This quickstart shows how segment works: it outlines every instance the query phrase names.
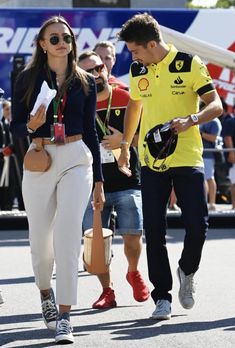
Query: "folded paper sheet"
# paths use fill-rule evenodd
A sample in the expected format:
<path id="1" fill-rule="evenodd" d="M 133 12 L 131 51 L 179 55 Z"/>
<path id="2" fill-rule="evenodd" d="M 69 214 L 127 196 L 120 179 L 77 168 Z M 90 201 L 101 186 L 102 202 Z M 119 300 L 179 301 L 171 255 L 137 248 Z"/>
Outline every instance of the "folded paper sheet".
<path id="1" fill-rule="evenodd" d="M 46 81 L 45 80 L 42 84 L 40 92 L 38 95 L 35 103 L 33 109 L 30 114 L 33 116 L 34 116 L 36 112 L 40 105 L 45 105 L 47 112 L 48 107 L 52 100 L 56 95 L 57 91 L 54 89 L 49 88 L 49 87 Z"/>

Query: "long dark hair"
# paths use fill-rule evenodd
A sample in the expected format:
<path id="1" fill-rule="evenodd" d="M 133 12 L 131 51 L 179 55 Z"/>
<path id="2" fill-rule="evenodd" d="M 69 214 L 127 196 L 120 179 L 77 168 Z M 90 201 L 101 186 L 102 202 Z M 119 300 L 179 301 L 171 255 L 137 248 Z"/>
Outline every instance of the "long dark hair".
<path id="1" fill-rule="evenodd" d="M 88 91 L 88 85 L 87 74 L 81 69 L 77 65 L 77 47 L 75 37 L 72 29 L 64 17 L 60 16 L 53 16 L 47 20 L 43 23 L 35 41 L 35 48 L 34 53 L 31 59 L 27 65 L 26 64 L 25 70 L 30 70 L 30 72 L 27 83 L 28 88 L 27 89 L 24 98 L 26 101 L 27 105 L 29 105 L 33 90 L 38 76 L 40 72 L 45 66 L 47 63 L 47 54 L 45 54 L 40 44 L 40 40 L 44 40 L 44 34 L 47 27 L 55 23 L 61 23 L 65 25 L 69 30 L 70 34 L 72 38 L 72 49 L 68 56 L 68 71 L 67 76 L 61 88 L 66 88 L 75 75 L 80 78 L 82 87 L 87 95 Z"/>

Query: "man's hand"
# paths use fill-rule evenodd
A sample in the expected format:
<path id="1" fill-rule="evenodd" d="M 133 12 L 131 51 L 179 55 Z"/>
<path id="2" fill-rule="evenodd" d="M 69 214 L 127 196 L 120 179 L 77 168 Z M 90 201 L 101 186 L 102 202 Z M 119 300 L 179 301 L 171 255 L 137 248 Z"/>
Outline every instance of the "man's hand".
<path id="1" fill-rule="evenodd" d="M 101 143 L 102 143 L 105 149 L 109 149 L 111 150 L 115 149 L 120 148 L 120 144 L 122 139 L 123 134 L 121 132 L 114 128 L 110 126 L 107 127 L 114 133 L 110 135 L 105 135 Z"/>
<path id="2" fill-rule="evenodd" d="M 28 123 L 27 122 L 27 127 L 35 131 L 40 127 L 46 122 L 46 109 L 45 105 L 40 105 L 40 106 L 34 116 L 30 115 L 30 119 Z"/>
<path id="3" fill-rule="evenodd" d="M 185 131 L 193 125 L 193 123 L 190 117 L 190 116 L 184 118 L 182 118 L 184 117 L 180 118 L 181 117 L 173 119 L 171 124 L 171 128 L 175 134 L 178 134 Z"/>
<path id="4" fill-rule="evenodd" d="M 130 176 L 132 175 L 130 168 L 129 170 L 130 165 L 130 161 L 129 163 L 130 157 L 130 153 L 129 148 L 124 145 L 122 145 L 121 149 L 121 153 L 119 158 L 118 161 L 118 166 L 119 170 L 125 174 L 125 175 Z"/>

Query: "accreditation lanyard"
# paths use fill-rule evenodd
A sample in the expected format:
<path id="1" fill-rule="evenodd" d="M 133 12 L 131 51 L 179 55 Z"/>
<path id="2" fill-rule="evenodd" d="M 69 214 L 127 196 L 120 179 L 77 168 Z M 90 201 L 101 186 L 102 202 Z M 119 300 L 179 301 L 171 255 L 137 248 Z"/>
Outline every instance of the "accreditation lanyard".
<path id="1" fill-rule="evenodd" d="M 112 88 L 111 88 L 109 96 L 108 105 L 106 112 L 106 115 L 103 123 L 101 119 L 98 114 L 97 112 L 96 114 L 96 120 L 100 128 L 104 135 L 110 135 L 110 129 L 109 131 L 108 127 L 110 116 L 112 100 Z"/>
<path id="2" fill-rule="evenodd" d="M 62 123 L 63 117 L 63 113 L 67 99 L 67 95 L 66 91 L 64 91 L 63 96 L 60 94 L 56 97 L 53 100 L 53 107 L 54 117 L 53 115 L 54 121 L 53 119 L 54 124 L 58 122 L 58 123 Z"/>
<path id="3" fill-rule="evenodd" d="M 57 93 L 56 97 L 54 98 L 53 99 L 53 114 L 54 112 L 53 119 L 53 123 L 62 123 L 63 117 L 63 113 L 67 99 L 67 94 L 66 89 L 63 93 L 63 95 L 62 97 L 62 93 Z M 55 89 L 51 74 L 49 69 L 48 67 L 48 71 L 51 83 L 53 89 Z"/>

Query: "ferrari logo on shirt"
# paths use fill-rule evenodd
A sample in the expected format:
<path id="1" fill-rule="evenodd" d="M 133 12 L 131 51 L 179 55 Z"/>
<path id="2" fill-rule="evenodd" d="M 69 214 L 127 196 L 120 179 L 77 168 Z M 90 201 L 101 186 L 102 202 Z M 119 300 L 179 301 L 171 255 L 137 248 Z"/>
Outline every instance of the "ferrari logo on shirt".
<path id="1" fill-rule="evenodd" d="M 121 109 L 116 109 L 115 111 L 115 115 L 118 116 L 120 116 L 121 111 L 119 110 Z"/>
<path id="2" fill-rule="evenodd" d="M 180 71 L 182 68 L 184 64 L 184 61 L 182 60 L 176 60 L 175 65 L 177 71 Z"/>

